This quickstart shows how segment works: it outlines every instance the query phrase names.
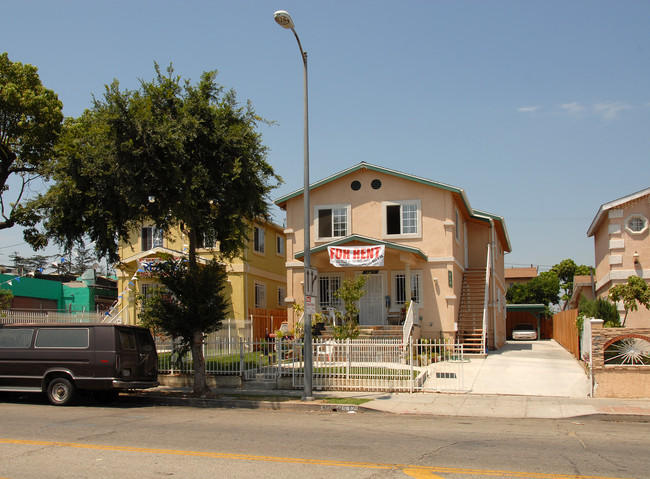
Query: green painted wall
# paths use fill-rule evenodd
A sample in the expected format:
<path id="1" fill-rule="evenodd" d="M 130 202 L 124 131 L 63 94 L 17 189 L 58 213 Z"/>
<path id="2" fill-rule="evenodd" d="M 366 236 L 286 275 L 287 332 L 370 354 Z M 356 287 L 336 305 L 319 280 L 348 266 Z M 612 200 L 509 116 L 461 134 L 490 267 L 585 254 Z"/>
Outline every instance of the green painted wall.
<path id="1" fill-rule="evenodd" d="M 0 281 L 2 289 L 10 290 L 16 296 L 20 296 L 56 300 L 58 305 L 58 309 L 63 309 L 62 295 L 63 291 L 61 282 L 45 280 L 23 276 L 18 278 L 14 275 L 10 275 L 0 274 Z"/>

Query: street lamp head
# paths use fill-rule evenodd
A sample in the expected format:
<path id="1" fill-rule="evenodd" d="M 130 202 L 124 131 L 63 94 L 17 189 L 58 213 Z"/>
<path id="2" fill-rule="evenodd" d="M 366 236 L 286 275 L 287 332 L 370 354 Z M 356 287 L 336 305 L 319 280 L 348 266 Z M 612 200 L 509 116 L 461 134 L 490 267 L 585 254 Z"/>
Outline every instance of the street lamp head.
<path id="1" fill-rule="evenodd" d="M 295 26 L 291 17 L 289 13 L 283 10 L 279 10 L 274 13 L 274 21 L 282 27 L 286 29 L 294 29 Z"/>

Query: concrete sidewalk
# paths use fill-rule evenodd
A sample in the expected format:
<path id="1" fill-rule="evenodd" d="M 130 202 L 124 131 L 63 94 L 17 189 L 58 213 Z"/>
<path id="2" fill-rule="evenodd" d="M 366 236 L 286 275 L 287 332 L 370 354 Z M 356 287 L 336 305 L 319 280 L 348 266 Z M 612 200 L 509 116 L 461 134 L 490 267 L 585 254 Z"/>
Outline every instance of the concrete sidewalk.
<path id="1" fill-rule="evenodd" d="M 650 399 L 621 399 L 589 398 L 591 385 L 583 367 L 574 357 L 552 339 L 543 341 L 508 342 L 503 348 L 484 357 L 468 357 L 462 364 L 464 378 L 460 393 L 399 393 L 344 391 L 313 391 L 315 401 L 301 401 L 302 390 L 270 390 L 259 384 L 245 383 L 242 389 L 220 388 L 215 391 L 216 398 L 192 398 L 188 388 L 161 387 L 132 395 L 163 405 L 177 405 L 258 409 L 355 412 L 370 411 L 400 414 L 506 418 L 566 418 L 598 415 L 634 417 L 638 420 L 650 421 Z M 327 404 L 324 398 L 350 399 L 350 405 Z M 369 400 L 358 406 L 354 405 L 357 399 Z"/>

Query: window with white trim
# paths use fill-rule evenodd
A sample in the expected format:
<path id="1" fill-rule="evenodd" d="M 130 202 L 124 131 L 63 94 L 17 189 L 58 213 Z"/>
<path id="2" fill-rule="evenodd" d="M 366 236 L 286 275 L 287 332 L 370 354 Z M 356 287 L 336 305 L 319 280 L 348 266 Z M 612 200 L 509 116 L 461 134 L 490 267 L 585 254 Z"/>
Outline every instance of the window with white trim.
<path id="1" fill-rule="evenodd" d="M 648 221 L 643 215 L 639 214 L 633 214 L 627 218 L 626 223 L 626 230 L 633 234 L 638 234 L 642 233 L 646 231 L 648 227 Z"/>
<path id="2" fill-rule="evenodd" d="M 460 216 L 458 211 L 459 210 L 455 208 L 455 238 L 457 242 L 460 242 Z"/>
<path id="3" fill-rule="evenodd" d="M 266 285 L 262 283 L 257 283 L 257 281 L 254 285 L 254 308 L 266 308 Z"/>
<path id="4" fill-rule="evenodd" d="M 254 251 L 261 254 L 265 254 L 265 229 L 255 226 L 254 227 Z"/>
<path id="5" fill-rule="evenodd" d="M 332 206 L 320 206 L 316 207 L 317 235 L 318 239 L 326 239 L 347 236 L 349 231 L 350 205 L 334 205 Z"/>
<path id="6" fill-rule="evenodd" d="M 406 272 L 393 272 L 393 302 L 397 305 L 402 305 L 406 303 Z M 411 281 L 410 285 L 411 289 L 411 300 L 417 303 L 420 303 L 421 293 L 421 272 L 411 272 Z"/>
<path id="7" fill-rule="evenodd" d="M 277 291 L 278 293 L 277 302 L 278 306 L 283 307 L 286 305 L 285 298 L 286 300 L 286 288 L 282 287 L 278 287 Z"/>
<path id="8" fill-rule="evenodd" d="M 284 237 L 280 235 L 276 235 L 276 254 L 280 256 L 285 256 L 285 241 L 286 241 Z"/>
<path id="9" fill-rule="evenodd" d="M 420 223 L 420 200 L 408 200 L 410 201 L 383 202 L 384 226 L 385 236 L 418 236 L 421 230 Z"/>
<path id="10" fill-rule="evenodd" d="M 142 251 L 147 251 L 156 247 L 163 247 L 164 233 L 163 229 L 153 226 L 149 226 L 147 227 L 142 227 L 141 232 L 141 247 Z"/>
<path id="11" fill-rule="evenodd" d="M 213 230 L 207 230 L 197 234 L 197 248 L 204 249 L 214 249 L 217 243 L 216 236 L 216 232 Z"/>
<path id="12" fill-rule="evenodd" d="M 342 300 L 334 295 L 340 288 L 342 283 L 341 276 L 339 275 L 329 275 L 321 274 L 319 277 L 319 307 L 324 308 L 331 307 L 339 309 L 342 308 L 343 304 Z"/>

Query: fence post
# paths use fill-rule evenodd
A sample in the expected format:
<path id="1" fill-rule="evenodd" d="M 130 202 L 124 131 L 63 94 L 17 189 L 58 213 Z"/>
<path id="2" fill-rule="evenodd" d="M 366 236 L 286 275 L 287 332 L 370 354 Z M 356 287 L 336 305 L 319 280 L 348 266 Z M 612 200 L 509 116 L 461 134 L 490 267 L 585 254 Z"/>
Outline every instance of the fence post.
<path id="1" fill-rule="evenodd" d="M 351 345 L 350 340 L 348 337 L 346 340 L 346 379 L 348 380 L 350 379 L 351 359 Z"/>
<path id="2" fill-rule="evenodd" d="M 412 338 L 413 337 L 409 336 L 409 342 L 408 346 L 409 354 L 410 373 L 409 390 L 410 393 L 413 393 L 413 386 L 414 380 L 413 375 L 414 371 L 413 362 L 413 356 L 412 358 L 413 348 Z"/>
<path id="3" fill-rule="evenodd" d="M 282 374 L 282 366 L 281 368 L 282 360 L 282 340 L 281 336 L 276 338 L 277 360 L 277 364 L 278 372 L 281 377 Z"/>
<path id="4" fill-rule="evenodd" d="M 240 361 L 239 370 L 239 371 L 243 381 L 244 378 L 244 347 L 242 338 L 239 338 Z"/>

